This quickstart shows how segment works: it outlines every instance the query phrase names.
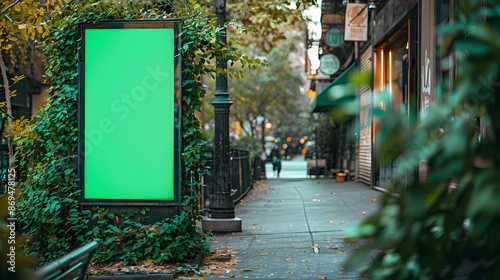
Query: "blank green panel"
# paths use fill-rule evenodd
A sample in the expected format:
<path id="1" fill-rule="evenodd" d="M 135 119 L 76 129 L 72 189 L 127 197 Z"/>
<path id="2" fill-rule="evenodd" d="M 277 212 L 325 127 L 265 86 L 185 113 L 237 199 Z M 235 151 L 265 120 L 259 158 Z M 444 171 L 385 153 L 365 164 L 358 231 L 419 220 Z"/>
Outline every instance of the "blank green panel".
<path id="1" fill-rule="evenodd" d="M 174 200 L 174 29 L 143 29 L 125 28 L 123 29 L 84 29 L 84 40 L 84 128 L 84 199 L 129 200 Z"/>

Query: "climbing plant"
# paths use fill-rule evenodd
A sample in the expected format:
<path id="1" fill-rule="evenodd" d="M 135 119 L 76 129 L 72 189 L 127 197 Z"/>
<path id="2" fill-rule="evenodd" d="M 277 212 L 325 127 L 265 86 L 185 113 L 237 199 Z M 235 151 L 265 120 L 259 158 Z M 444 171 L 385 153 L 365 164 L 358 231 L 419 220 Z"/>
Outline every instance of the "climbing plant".
<path id="1" fill-rule="evenodd" d="M 239 53 L 235 37 L 225 46 L 215 41 L 215 35 L 224 30 L 216 26 L 216 19 L 206 8 L 191 0 L 159 2 L 79 1 L 70 1 L 63 6 L 59 14 L 52 21 L 52 26 L 45 50 L 47 67 L 46 76 L 51 95 L 47 103 L 30 122 L 25 121 L 16 143 L 19 151 L 20 168 L 24 175 L 19 183 L 22 192 L 18 202 L 18 220 L 28 238 L 26 253 L 43 263 L 54 260 L 75 247 L 96 238 L 103 240 L 104 248 L 98 256 L 99 261 L 106 264 L 121 260 L 127 264 L 143 260 L 153 260 L 158 263 L 189 260 L 209 249 L 206 236 L 195 224 L 202 218 L 198 203 L 201 177 L 207 173 L 202 149 L 206 142 L 200 130 L 201 124 L 196 115 L 200 108 L 205 91 L 199 76 L 224 74 L 231 78 L 241 78 L 241 69 L 218 69 L 211 61 L 224 55 L 229 61 L 237 62 L 245 67 L 258 67 L 260 63 Z M 177 214 L 154 224 L 146 224 L 142 218 L 137 218 L 148 214 L 151 209 L 145 208 L 132 212 L 118 212 L 104 206 L 85 210 L 77 202 L 81 191 L 77 183 L 77 154 L 78 26 L 83 23 L 96 23 L 114 19 L 137 20 L 176 18 L 182 21 L 181 41 L 182 64 L 182 141 L 183 151 L 182 206 L 176 209 Z"/>

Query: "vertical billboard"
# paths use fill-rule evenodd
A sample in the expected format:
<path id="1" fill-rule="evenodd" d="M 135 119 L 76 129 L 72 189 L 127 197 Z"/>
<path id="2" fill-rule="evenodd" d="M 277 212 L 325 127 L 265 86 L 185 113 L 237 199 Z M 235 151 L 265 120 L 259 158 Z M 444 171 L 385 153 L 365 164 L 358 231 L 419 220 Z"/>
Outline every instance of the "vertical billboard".
<path id="1" fill-rule="evenodd" d="M 120 205 L 178 205 L 180 201 L 181 102 L 180 57 L 180 23 L 176 21 L 126 21 L 80 25 L 79 62 L 79 92 L 78 96 L 79 116 L 78 128 L 79 170 L 79 182 L 82 191 L 81 204 Z"/>

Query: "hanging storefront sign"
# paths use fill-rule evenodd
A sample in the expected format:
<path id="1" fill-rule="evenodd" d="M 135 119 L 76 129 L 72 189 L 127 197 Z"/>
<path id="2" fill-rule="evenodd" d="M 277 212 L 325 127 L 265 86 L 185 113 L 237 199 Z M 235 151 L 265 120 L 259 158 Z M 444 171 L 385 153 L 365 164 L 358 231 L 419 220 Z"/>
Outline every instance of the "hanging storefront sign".
<path id="1" fill-rule="evenodd" d="M 368 36 L 368 5 L 366 4 L 348 3 L 346 7 L 345 26 L 345 30 L 344 41 L 367 41 Z"/>
<path id="2" fill-rule="evenodd" d="M 341 46 L 344 42 L 344 35 L 342 31 L 338 28 L 333 27 L 335 28 L 331 28 L 324 34 L 325 44 L 328 46 L 333 47 L 337 47 Z"/>
<path id="3" fill-rule="evenodd" d="M 326 75 L 332 75 L 336 73 L 339 70 L 340 66 L 340 62 L 336 55 L 330 54 L 326 54 L 321 56 L 320 61 L 320 71 Z"/>

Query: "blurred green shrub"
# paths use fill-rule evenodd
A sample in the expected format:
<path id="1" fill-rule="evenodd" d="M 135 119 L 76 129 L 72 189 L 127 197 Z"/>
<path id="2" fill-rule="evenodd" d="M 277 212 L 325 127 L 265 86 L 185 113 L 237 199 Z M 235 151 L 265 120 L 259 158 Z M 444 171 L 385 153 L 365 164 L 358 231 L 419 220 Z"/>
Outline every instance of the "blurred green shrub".
<path id="1" fill-rule="evenodd" d="M 459 10 L 455 21 L 439 29 L 442 55 L 454 55 L 459 69 L 453 91 L 445 94 L 448 98 L 439 101 L 426 112 L 426 116 L 409 127 L 405 113 L 386 105 L 386 110 L 375 110 L 374 115 L 383 126 L 379 136 L 382 142 L 378 154 L 391 150 L 397 158 L 398 171 L 400 175 L 408 174 L 408 185 L 400 181 L 395 182 L 381 200 L 381 209 L 352 230 L 347 237 L 349 241 L 363 239 L 373 241 L 360 247 L 344 264 L 348 267 L 366 263 L 369 256 L 373 258 L 363 270 L 371 279 L 447 279 L 467 275 L 468 279 L 500 279 L 500 165 L 500 151 L 497 146 L 500 135 L 500 35 L 500 1 L 481 1 L 465 0 L 458 2 Z M 428 167 L 426 178 L 419 178 L 415 172 L 423 161 Z M 456 190 L 450 193 L 450 184 L 456 184 Z M 481 122 L 483 131 L 479 133 L 477 124 Z M 400 131 L 410 131 L 406 135 Z"/>

